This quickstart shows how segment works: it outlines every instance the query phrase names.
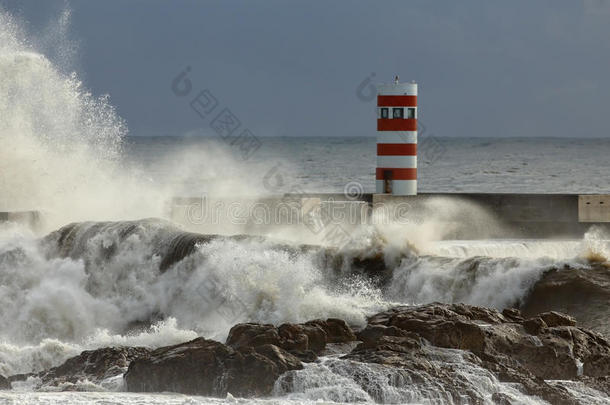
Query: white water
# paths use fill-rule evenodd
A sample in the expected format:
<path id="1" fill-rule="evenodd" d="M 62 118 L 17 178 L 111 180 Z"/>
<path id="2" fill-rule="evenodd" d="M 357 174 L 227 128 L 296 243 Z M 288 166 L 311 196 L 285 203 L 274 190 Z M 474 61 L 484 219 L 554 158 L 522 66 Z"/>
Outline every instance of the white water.
<path id="1" fill-rule="evenodd" d="M 388 306 L 378 292 L 363 282 L 350 285 L 335 286 L 326 281 L 318 252 L 294 254 L 273 247 L 271 242 L 219 240 L 203 245 L 192 255 L 161 274 L 158 267 L 160 258 L 154 256 L 155 240 L 165 228 L 157 223 L 119 243 L 118 228 L 89 239 L 79 258 L 59 258 L 52 248 L 44 247 L 30 234 L 24 233 L 17 227 L 3 230 L 0 248 L 0 320 L 4 326 L 0 332 L 4 343 L 0 345 L 0 373 L 7 375 L 31 371 L 38 371 L 60 362 L 84 349 L 112 345 L 142 345 L 154 347 L 186 341 L 200 335 L 223 340 L 231 326 L 244 320 L 273 323 L 300 322 L 321 317 L 338 317 L 354 324 L 364 324 L 365 316 Z M 152 331 L 126 336 L 121 334 L 131 323 L 149 319 L 159 312 L 165 318 Z M 109 259 L 104 249 L 117 244 L 119 249 Z"/>
<path id="2" fill-rule="evenodd" d="M 87 349 L 112 345 L 140 345 L 154 347 L 182 342 L 200 335 L 223 340 L 231 326 L 237 322 L 250 321 L 271 323 L 300 322 L 316 318 L 337 317 L 356 325 L 365 323 L 365 317 L 396 303 L 462 302 L 502 308 L 522 298 L 545 269 L 568 263 L 572 266 L 586 266 L 585 262 L 577 257 L 559 260 L 549 258 L 558 247 L 551 244 L 546 258 L 528 259 L 481 257 L 452 258 L 426 255 L 418 256 L 408 249 L 400 253 L 394 245 L 380 245 L 386 255 L 399 257 L 389 291 L 383 293 L 361 279 L 335 283 L 320 250 L 297 253 L 278 248 L 272 241 L 220 239 L 201 245 L 196 252 L 161 274 L 158 267 L 161 258 L 154 253 L 168 227 L 166 222 L 141 222 L 138 230 L 119 243 L 121 227 L 112 227 L 91 237 L 90 226 L 83 225 L 70 254 L 79 256 L 60 258 L 54 246 L 42 243 L 35 235 L 17 225 L 4 225 L 0 230 L 0 318 L 2 324 L 0 350 L 0 373 L 5 375 L 43 370 Z M 161 313 L 165 320 L 159 322 L 150 330 L 124 334 L 132 323 L 149 319 Z M 504 242 L 496 242 L 494 249 L 499 252 Z M 441 242 L 438 249 L 446 249 L 450 242 Z M 509 252 L 514 249 L 512 240 L 506 247 Z M 109 256 L 108 249 L 116 249 Z M 475 264 L 476 271 L 469 270 Z"/>
<path id="3" fill-rule="evenodd" d="M 42 371 L 84 350 L 115 345 L 157 347 L 187 341 L 199 335 L 223 340 L 232 324 L 243 321 L 278 323 L 304 321 L 316 318 L 337 317 L 362 326 L 366 317 L 395 303 L 452 302 L 460 301 L 500 308 L 522 298 L 545 269 L 567 263 L 573 266 L 585 265 L 582 259 L 593 252 L 606 257 L 607 245 L 599 235 L 584 241 L 555 241 L 439 242 L 447 231 L 439 221 L 463 217 L 480 219 L 479 228 L 499 225 L 474 206 L 448 206 L 441 201 L 433 201 L 427 221 L 407 228 L 392 223 L 355 230 L 354 252 L 345 252 L 346 257 L 379 253 L 396 266 L 390 291 L 381 292 L 362 279 L 334 282 L 320 252 L 292 253 L 276 248 L 272 242 L 219 240 L 200 246 L 196 252 L 161 275 L 158 268 L 161 257 L 154 251 L 165 224 L 141 229 L 122 242 L 116 229 L 86 238 L 70 258 L 41 243 L 38 234 L 15 224 L 0 224 L 0 375 Z M 122 141 L 127 129 L 107 98 L 90 95 L 76 76 L 61 68 L 64 41 L 59 28 L 57 41 L 32 41 L 12 17 L 0 10 L 0 184 L 0 209 L 44 209 L 47 222 L 42 229 L 49 231 L 72 221 L 93 220 L 121 220 L 163 215 L 163 203 L 173 194 L 172 187 L 144 180 L 143 172 L 123 160 Z M 415 401 L 442 393 L 441 387 L 413 387 L 406 381 L 385 382 L 387 372 L 371 366 L 353 366 L 332 357 L 299 372 L 299 385 L 288 392 L 275 391 L 282 399 L 257 400 L 262 404 L 373 400 L 354 380 L 354 373 L 363 373 L 382 386 L 380 395 L 384 401 Z M 0 392 L 0 403 L 142 403 L 252 403 L 230 398 L 220 400 L 173 395 L 140 395 L 120 393 L 34 393 L 32 381 L 14 386 L 26 392 Z M 248 167 L 222 164 L 225 157 L 214 149 L 205 157 L 179 152 L 161 165 L 169 177 L 187 176 L 190 162 L 211 158 L 211 166 L 240 168 L 214 190 L 221 193 L 248 190 Z M 490 395 L 497 390 L 519 397 L 512 387 L 500 384 L 484 370 L 463 368 L 474 389 Z M 300 242 L 318 240 L 302 230 L 277 232 L 282 238 Z M 120 381 L 110 381 L 99 387 L 84 382 L 80 388 L 95 390 L 121 390 Z M 158 316 L 162 317 L 148 329 L 129 329 L 134 323 Z M 202 172 L 197 168 L 198 175 L 211 179 L 229 176 L 216 170 Z M 467 269 L 475 261 L 478 269 L 474 277 Z M 460 365 L 459 357 L 443 359 Z M 68 14 L 64 14 L 60 24 L 67 24 Z M 59 55 L 51 61 L 45 54 Z"/>
<path id="4" fill-rule="evenodd" d="M 143 404 L 166 405 L 205 405 L 228 404 L 285 405 L 286 401 L 282 399 L 243 399 L 233 398 L 221 399 L 165 393 L 151 394 L 114 393 L 96 392 L 44 393 L 26 393 L 0 392 L 0 404 L 60 404 L 83 405 L 95 404 L 106 405 L 139 405 Z M 305 401 L 289 401 L 294 405 L 324 405 L 324 402 L 303 400 Z"/>
<path id="5" fill-rule="evenodd" d="M 417 373 L 407 370 L 375 364 L 363 363 L 340 359 L 336 356 L 329 356 L 316 363 L 306 364 L 304 369 L 284 374 L 275 384 L 275 395 L 283 395 L 292 400 L 310 400 L 354 403 L 367 402 L 365 403 L 436 404 L 451 403 L 453 398 L 450 392 L 444 390 L 440 384 L 425 373 Z M 491 372 L 468 363 L 463 357 L 464 353 L 458 350 L 440 349 L 431 362 L 431 366 L 442 367 L 457 370 L 453 377 L 469 389 L 480 394 L 485 404 L 494 404 L 490 397 L 495 393 L 502 393 L 518 403 L 525 404 L 545 404 L 547 402 L 521 394 L 513 385 L 499 382 Z"/>

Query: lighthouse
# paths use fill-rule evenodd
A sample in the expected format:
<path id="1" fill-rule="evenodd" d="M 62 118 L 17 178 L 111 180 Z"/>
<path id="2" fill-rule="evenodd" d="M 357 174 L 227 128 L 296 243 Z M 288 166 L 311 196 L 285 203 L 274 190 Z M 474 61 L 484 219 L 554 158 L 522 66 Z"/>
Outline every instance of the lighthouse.
<path id="1" fill-rule="evenodd" d="M 398 195 L 417 195 L 417 84 L 413 82 L 409 83 L 400 83 L 398 75 L 391 84 L 377 84 L 377 157 L 376 180 L 376 193 Z"/>

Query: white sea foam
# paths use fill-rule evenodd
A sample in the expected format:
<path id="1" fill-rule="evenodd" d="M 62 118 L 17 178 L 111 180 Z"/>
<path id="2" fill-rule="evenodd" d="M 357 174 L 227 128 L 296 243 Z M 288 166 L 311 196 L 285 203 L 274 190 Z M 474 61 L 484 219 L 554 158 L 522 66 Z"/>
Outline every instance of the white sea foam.
<path id="1" fill-rule="evenodd" d="M 155 256 L 155 239 L 163 229 L 142 227 L 143 231 L 119 242 L 116 229 L 95 235 L 76 245 L 83 248 L 78 258 L 59 258 L 52 248 L 20 233 L 11 238 L 4 235 L 0 259 L 0 320 L 4 326 L 0 332 L 5 343 L 0 348 L 5 374 L 38 371 L 62 361 L 81 350 L 112 345 L 140 345 L 154 347 L 186 341 L 200 335 L 223 340 L 231 326 L 243 320 L 273 323 L 300 322 L 322 317 L 339 317 L 353 324 L 363 324 L 367 315 L 388 305 L 375 288 L 362 280 L 336 285 L 328 279 L 324 262 L 317 251 L 297 253 L 275 248 L 270 241 L 219 239 L 201 245 L 194 253 L 162 273 L 159 269 L 159 258 Z M 146 330 L 129 331 L 136 323 L 155 318 L 158 314 L 164 319 Z M 115 253 L 109 257 L 105 249 L 116 245 Z"/>
<path id="2" fill-rule="evenodd" d="M 75 72 L 70 70 L 74 57 L 74 45 L 67 36 L 70 12 L 65 10 L 54 24 L 49 25 L 42 38 L 31 39 L 20 22 L 0 8 L 0 132 L 0 211 L 22 210 L 38 210 L 44 213 L 41 228 L 47 231 L 72 221 L 120 219 L 163 215 L 167 202 L 183 188 L 184 184 L 159 183 L 131 159 L 124 159 L 124 139 L 127 133 L 126 122 L 120 118 L 107 95 L 95 96 L 88 91 Z M 210 145 L 194 154 L 192 149 L 186 148 L 171 155 L 155 156 L 155 169 L 162 169 L 171 178 L 179 178 L 186 183 L 192 178 L 218 179 L 221 166 L 224 181 L 210 182 L 208 191 L 221 195 L 235 189 L 245 190 L 254 183 L 247 175 L 252 169 L 231 161 L 225 147 Z M 226 167 L 232 167 L 237 172 L 230 174 Z"/>
<path id="3" fill-rule="evenodd" d="M 324 243 L 321 237 L 305 228 L 276 227 L 268 234 L 289 241 L 293 250 L 278 248 L 274 242 L 252 239 L 218 239 L 199 245 L 193 253 L 161 273 L 159 242 L 167 224 L 152 222 L 123 239 L 119 228 L 82 235 L 73 249 L 65 252 L 42 242 L 34 232 L 15 224 L 0 224 L 0 375 L 37 372 L 59 364 L 84 350 L 117 345 L 157 347 L 186 341 L 200 335 L 223 340 L 232 324 L 244 321 L 278 323 L 307 321 L 314 318 L 337 317 L 360 326 L 368 316 L 395 303 L 464 302 L 501 308 L 523 298 L 546 269 L 567 264 L 585 267 L 587 259 L 608 259 L 607 235 L 595 228 L 581 241 L 438 241 L 465 227 L 484 236 L 503 226 L 486 211 L 468 202 L 451 202 L 439 198 L 430 200 L 407 224 L 381 220 L 382 225 L 349 228 L 352 241 L 338 256 L 346 260 L 339 271 L 351 277 L 336 279 L 322 249 L 298 250 L 298 243 Z M 222 145 L 184 145 L 160 157 L 158 148 L 148 152 L 137 164 L 125 162 L 123 146 L 126 127 L 107 98 L 90 95 L 76 75 L 60 63 L 75 57 L 65 45 L 69 12 L 62 13 L 59 27 L 50 26 L 46 40 L 30 40 L 16 19 L 0 10 L 0 148 L 0 209 L 38 209 L 44 211 L 44 232 L 73 221 L 122 220 L 163 215 L 166 201 L 179 190 L 224 196 L 260 194 L 264 171 L 258 166 L 273 159 L 263 151 L 254 163 L 233 160 Z M 138 403 L 183 404 L 250 403 L 273 404 L 372 400 L 371 394 L 355 382 L 354 373 L 364 374 L 380 386 L 383 401 L 418 401 L 430 394 L 410 386 L 389 385 L 385 370 L 330 358 L 297 372 L 300 378 L 290 392 L 275 390 L 284 398 L 262 400 L 216 399 L 159 394 L 93 393 L 35 393 L 33 379 L 14 384 L 20 392 L 0 392 L 0 403 Z M 350 273 L 349 259 L 378 257 L 393 270 L 391 283 L 386 290 Z M 463 372 L 475 389 L 487 395 L 496 389 L 521 401 L 528 401 L 510 386 L 498 383 L 486 370 L 465 368 Z M 318 159 L 332 161 L 330 148 L 316 146 L 305 169 L 318 173 L 307 178 L 309 189 L 324 189 L 328 171 Z M 340 188 L 367 164 L 346 162 L 354 170 L 334 176 L 329 186 Z M 95 385 L 85 381 L 76 389 L 121 390 L 120 377 Z M 289 189 L 302 185 L 290 180 L 292 152 L 282 156 L 284 185 Z M 244 232 L 245 226 L 222 223 L 202 230 L 227 234 Z M 443 161 L 438 167 L 448 166 L 449 177 L 436 176 L 434 180 L 454 184 L 455 167 Z M 84 232 L 92 230 L 96 224 L 83 225 Z M 440 388 L 433 395 L 443 395 Z"/>
<path id="4" fill-rule="evenodd" d="M 414 373 L 410 370 L 369 363 L 363 363 L 332 357 L 324 357 L 319 362 L 306 364 L 304 369 L 285 373 L 275 384 L 274 393 L 292 400 L 306 400 L 357 403 L 395 403 L 408 404 L 415 403 L 438 404 L 453 403 L 454 398 L 451 392 L 445 389 L 426 373 Z M 519 404 L 547 404 L 536 397 L 528 397 L 522 393 L 513 385 L 499 382 L 493 374 L 464 360 L 462 352 L 458 350 L 440 349 L 431 358 L 431 365 L 456 370 L 454 378 L 471 391 L 477 393 L 485 404 L 493 404 L 492 395 L 499 392 Z"/>

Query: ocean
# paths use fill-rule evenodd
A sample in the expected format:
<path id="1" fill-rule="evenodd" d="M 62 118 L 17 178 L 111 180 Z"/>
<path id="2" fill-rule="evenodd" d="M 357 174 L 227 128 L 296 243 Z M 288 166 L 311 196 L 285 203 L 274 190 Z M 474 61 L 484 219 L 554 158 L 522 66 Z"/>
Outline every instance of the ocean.
<path id="1" fill-rule="evenodd" d="M 385 398 L 386 403 L 442 403 L 442 387 L 422 389 L 415 384 L 396 385 L 382 369 L 352 364 L 331 353 L 300 370 L 290 391 L 278 384 L 268 399 L 209 398 L 169 393 L 147 394 L 127 393 L 121 373 L 98 381 L 81 380 L 49 385 L 37 374 L 85 351 L 111 346 L 139 346 L 153 348 L 185 342 L 199 336 L 224 341 L 232 325 L 242 322 L 278 324 L 339 317 L 355 327 L 366 325 L 367 317 L 394 306 L 458 302 L 498 309 L 544 303 L 534 286 L 561 270 L 564 284 L 597 301 L 579 304 L 563 289 L 558 291 L 582 324 L 610 338 L 607 322 L 610 278 L 602 265 L 610 256 L 610 235 L 594 226 L 581 239 L 567 240 L 451 240 L 434 214 L 418 224 L 363 224 L 351 230 L 354 243 L 337 252 L 302 228 L 272 229 L 261 236 L 236 223 L 198 229 L 198 233 L 247 234 L 237 238 L 215 238 L 199 244 L 183 258 L 171 257 L 169 240 L 196 238 L 168 217 L 168 205 L 174 197 L 234 199 L 259 198 L 286 193 L 334 193 L 361 194 L 374 192 L 375 139 L 336 136 L 292 138 L 261 137 L 246 145 L 243 140 L 185 136 L 129 137 L 126 125 L 106 98 L 87 94 L 77 76 L 64 73 L 21 38 L 19 26 L 9 15 L 1 13 L 0 26 L 0 211 L 39 210 L 41 222 L 32 227 L 16 222 L 0 222 L 0 375 L 29 374 L 13 380 L 12 389 L 0 391 L 0 403 L 275 404 L 363 403 Z M 610 193 L 610 178 L 607 174 L 610 139 L 544 138 L 438 138 L 422 130 L 419 151 L 419 190 L 430 192 Z M 493 374 L 454 355 L 452 364 L 464 377 L 469 389 L 491 404 L 493 394 L 502 393 L 518 403 L 546 403 L 540 398 L 524 395 L 513 384 L 499 381 Z M 330 251 L 342 258 L 382 258 L 392 273 L 382 286 L 356 273 L 354 268 L 341 268 L 341 277 L 321 259 Z M 478 208 L 436 201 L 431 210 L 465 227 Z M 576 384 L 564 383 L 584 403 L 610 403 L 601 392 Z M 215 283 L 214 295 L 208 290 L 210 279 Z"/>
<path id="2" fill-rule="evenodd" d="M 372 137 L 338 137 L 331 134 L 327 137 L 261 137 L 259 147 L 244 157 L 239 144 L 231 145 L 232 139 L 224 140 L 218 137 L 132 137 L 127 140 L 127 153 L 131 160 L 137 161 L 153 182 L 181 187 L 179 194 L 190 195 L 205 192 L 210 186 L 209 182 L 220 181 L 214 176 L 208 180 L 207 172 L 223 169 L 229 182 L 234 177 L 252 176 L 245 182 L 264 190 L 263 177 L 274 167 L 280 167 L 286 178 L 285 191 L 292 185 L 312 193 L 319 192 L 342 193 L 350 182 L 360 184 L 364 193 L 375 192 L 376 141 L 372 127 Z M 576 193 L 610 193 L 610 180 L 607 175 L 607 158 L 610 152 L 610 139 L 554 138 L 535 137 L 527 138 L 438 138 L 425 132 L 419 137 L 418 176 L 418 189 L 423 192 Z M 165 165 L 185 150 L 189 151 L 189 164 L 196 166 L 189 168 L 198 172 L 193 175 L 187 171 L 184 176 L 176 176 L 165 170 Z M 215 152 L 219 149 L 223 152 L 219 155 Z"/>

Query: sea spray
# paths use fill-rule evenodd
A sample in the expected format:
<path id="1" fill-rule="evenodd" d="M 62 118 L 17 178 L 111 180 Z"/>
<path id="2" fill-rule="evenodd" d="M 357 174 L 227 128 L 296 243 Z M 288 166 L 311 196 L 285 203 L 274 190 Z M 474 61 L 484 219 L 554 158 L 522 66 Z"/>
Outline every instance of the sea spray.
<path id="1" fill-rule="evenodd" d="M 350 283 L 327 276 L 334 271 L 324 249 L 292 247 L 258 238 L 240 237 L 216 237 L 198 245 L 194 251 L 163 270 L 160 266 L 167 251 L 166 243 L 172 238 L 180 238 L 180 231 L 165 221 L 146 220 L 117 223 L 80 223 L 70 239 L 61 239 L 62 232 L 58 231 L 41 240 L 17 234 L 13 239 L 4 236 L 4 244 L 0 249 L 0 275 L 3 287 L 0 291 L 0 318 L 3 322 L 2 339 L 11 346 L 36 346 L 45 339 L 55 339 L 72 347 L 93 347 L 97 345 L 122 344 L 139 342 L 150 347 L 191 338 L 196 334 L 223 340 L 231 326 L 238 322 L 251 321 L 274 323 L 307 321 L 314 318 L 339 317 L 353 324 L 363 324 L 367 315 L 387 306 L 374 286 L 360 278 Z M 17 356 L 30 354 L 6 349 Z M 66 355 L 75 353 L 72 349 L 64 351 Z M 16 364 L 17 360 L 13 359 L 6 364 Z"/>
<path id="2" fill-rule="evenodd" d="M 534 284 L 549 270 L 570 263 L 549 259 L 491 258 L 487 257 L 447 258 L 426 255 L 420 256 L 407 249 L 401 253 L 393 246 L 390 254 L 385 254 L 384 245 L 377 239 L 355 251 L 344 252 L 322 247 L 289 244 L 259 237 L 199 235 L 184 232 L 162 219 L 98 223 L 92 222 L 69 225 L 41 239 L 14 226 L 11 238 L 7 229 L 2 235 L 0 250 L 0 275 L 3 287 L 0 291 L 0 318 L 5 326 L 2 331 L 2 340 L 12 347 L 37 347 L 46 339 L 54 339 L 70 347 L 62 352 L 74 354 L 74 347 L 86 348 L 116 344 L 140 344 L 153 347 L 187 340 L 196 335 L 222 340 L 234 323 L 251 321 L 277 324 L 329 317 L 341 318 L 356 326 L 364 323 L 366 316 L 395 304 L 419 304 L 432 301 L 467 302 L 499 308 L 513 305 L 526 297 Z M 8 348 L 6 356 L 13 352 L 16 357 L 5 363 L 16 364 L 19 356 L 33 356 Z M 387 266 L 390 277 L 375 281 L 376 275 Z M 166 255 L 174 257 L 167 267 L 161 267 Z M 185 249 L 193 240 L 198 241 L 193 250 Z M 177 257 L 171 245 L 185 253 Z M 47 344 L 38 349 L 41 353 L 52 347 Z"/>
<path id="3" fill-rule="evenodd" d="M 428 373 L 404 368 L 390 367 L 380 364 L 359 362 L 343 359 L 338 356 L 327 356 L 314 363 L 306 364 L 304 369 L 285 373 L 276 382 L 273 394 L 295 400 L 332 401 L 343 403 L 397 403 L 410 404 L 421 403 L 438 404 L 453 403 L 455 398 L 450 390 L 445 390 L 443 386 Z M 523 404 L 545 404 L 546 402 L 534 397 L 528 397 L 510 384 L 502 383 L 489 371 L 475 366 L 464 359 L 468 352 L 456 350 L 435 348 L 435 353 L 431 357 L 429 367 L 439 369 L 450 365 L 455 371 L 453 378 L 461 384 L 461 390 L 474 392 L 483 399 L 484 404 L 495 403 L 491 398 L 494 393 L 502 393 L 510 399 Z"/>
<path id="4" fill-rule="evenodd" d="M 70 70 L 75 50 L 68 36 L 69 10 L 63 11 L 56 25 L 50 24 L 44 33 L 44 38 L 31 37 L 23 28 L 23 24 L 0 8 L 0 133 L 0 211 L 36 210 L 42 213 L 41 231 L 49 231 L 72 221 L 124 219 L 154 216 L 161 217 L 167 213 L 167 203 L 183 189 L 180 185 L 159 184 L 152 179 L 141 165 L 125 159 L 125 137 L 128 132 L 126 121 L 121 118 L 107 95 L 94 96 L 74 71 Z M 211 147 L 194 155 L 190 150 L 182 150 L 166 159 L 156 159 L 156 168 L 163 167 L 169 178 L 182 178 L 187 183 L 192 177 L 218 179 L 220 167 L 237 167 L 237 172 L 230 175 L 226 170 L 221 173 L 225 181 L 211 184 L 208 192 L 221 194 L 240 189 L 247 189 L 247 184 L 255 184 L 254 174 L 245 179 L 248 168 L 234 164 L 226 148 Z"/>
<path id="5" fill-rule="evenodd" d="M 429 302 L 459 302 L 501 309 L 507 307 L 518 305 L 535 283 L 545 272 L 561 264 L 548 259 L 525 260 L 516 258 L 506 258 L 498 259 L 483 257 L 473 257 L 465 259 L 457 259 L 429 256 L 423 256 L 405 260 L 395 269 L 393 278 L 388 288 L 388 296 L 396 300 L 413 304 Z"/>

